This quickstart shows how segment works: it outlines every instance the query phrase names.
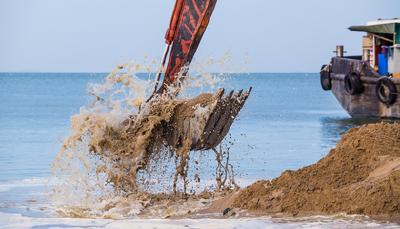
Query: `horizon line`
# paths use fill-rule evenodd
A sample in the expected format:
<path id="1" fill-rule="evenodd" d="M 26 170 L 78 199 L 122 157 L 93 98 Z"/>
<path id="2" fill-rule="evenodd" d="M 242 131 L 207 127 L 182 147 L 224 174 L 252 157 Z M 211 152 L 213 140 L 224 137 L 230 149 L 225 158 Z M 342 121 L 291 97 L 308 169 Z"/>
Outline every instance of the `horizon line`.
<path id="1" fill-rule="evenodd" d="M 21 71 L 22 72 L 9 72 L 3 71 L 5 72 L 0 71 L 0 74 L 108 74 L 112 72 L 88 72 L 84 71 L 80 72 L 51 72 L 53 71 L 46 72 L 48 71 L 28 72 L 30 71 L 25 72 Z M 252 72 L 209 72 L 212 74 L 316 74 L 320 72 L 300 72 L 302 71 L 296 72 L 291 71 L 289 72 L 263 72 L 256 71 Z M 138 72 L 135 74 L 154 74 L 158 72 L 156 72 Z"/>

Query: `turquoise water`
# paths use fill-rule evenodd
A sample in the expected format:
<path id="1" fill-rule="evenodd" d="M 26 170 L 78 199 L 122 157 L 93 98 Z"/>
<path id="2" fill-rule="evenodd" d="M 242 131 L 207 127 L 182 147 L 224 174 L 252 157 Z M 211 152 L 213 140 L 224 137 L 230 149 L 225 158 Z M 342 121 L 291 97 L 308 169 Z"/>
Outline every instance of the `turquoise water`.
<path id="1" fill-rule="evenodd" d="M 258 179 L 273 178 L 287 169 L 296 169 L 315 162 L 328 153 L 338 140 L 341 134 L 350 128 L 368 122 L 373 122 L 378 120 L 369 120 L 351 119 L 341 108 L 331 93 L 323 91 L 320 87 L 318 74 L 292 74 L 256 73 L 258 74 L 238 74 L 230 75 L 223 85 L 228 88 L 238 89 L 253 86 L 253 91 L 239 117 L 231 128 L 231 135 L 235 142 L 231 152 L 238 180 L 244 185 Z M 0 220 L 13 217 L 27 217 L 34 222 L 38 221 L 45 224 L 46 218 L 52 217 L 51 208 L 40 192 L 51 172 L 50 166 L 60 147 L 62 139 L 68 135 L 70 116 L 79 112 L 80 107 L 90 101 L 86 91 L 87 84 L 102 81 L 107 74 L 72 74 L 68 73 L 58 74 L 49 73 L 45 74 L 15 74 L 1 73 L 0 78 Z M 265 225 L 276 225 L 272 220 L 266 220 Z M 361 221 L 359 226 L 363 225 L 369 221 Z M 336 225 L 333 218 L 331 224 Z"/>

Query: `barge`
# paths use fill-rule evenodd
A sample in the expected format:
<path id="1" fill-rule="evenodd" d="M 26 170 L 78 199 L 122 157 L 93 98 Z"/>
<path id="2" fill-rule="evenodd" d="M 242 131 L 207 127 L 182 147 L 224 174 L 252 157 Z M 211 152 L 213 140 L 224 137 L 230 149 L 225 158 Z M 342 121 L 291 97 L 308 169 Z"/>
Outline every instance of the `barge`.
<path id="1" fill-rule="evenodd" d="M 330 63 L 321 67 L 320 75 L 321 85 L 324 90 L 331 90 L 334 95 L 343 108 L 353 117 L 400 118 L 400 99 L 399 95 L 400 89 L 400 19 L 395 19 L 387 20 L 380 20 L 369 22 L 365 25 L 359 26 L 351 26 L 348 30 L 355 31 L 366 32 L 362 40 L 362 55 L 356 56 L 344 56 L 344 48 L 341 44 L 336 47 L 336 56 L 331 59 Z"/>

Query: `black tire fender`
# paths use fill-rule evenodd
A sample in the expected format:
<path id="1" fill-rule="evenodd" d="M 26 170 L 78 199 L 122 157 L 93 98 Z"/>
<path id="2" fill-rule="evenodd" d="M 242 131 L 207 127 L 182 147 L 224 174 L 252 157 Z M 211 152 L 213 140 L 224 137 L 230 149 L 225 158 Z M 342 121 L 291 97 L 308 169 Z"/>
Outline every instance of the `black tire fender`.
<path id="1" fill-rule="evenodd" d="M 344 79 L 345 87 L 346 90 L 349 94 L 354 95 L 360 94 L 364 91 L 364 87 L 363 85 L 359 74 L 355 72 L 350 72 L 352 73 L 347 74 Z"/>
<path id="2" fill-rule="evenodd" d="M 388 77 L 383 77 L 377 81 L 376 88 L 376 95 L 380 102 L 381 102 L 389 106 L 395 103 L 397 99 L 397 90 L 396 86 L 392 80 Z"/>
<path id="3" fill-rule="evenodd" d="M 327 68 L 327 65 L 323 65 L 321 68 L 320 73 L 320 81 L 322 89 L 326 91 L 331 90 L 332 86 L 331 79 L 330 73 L 331 74 L 329 66 Z M 329 70 L 326 70 L 327 69 Z"/>

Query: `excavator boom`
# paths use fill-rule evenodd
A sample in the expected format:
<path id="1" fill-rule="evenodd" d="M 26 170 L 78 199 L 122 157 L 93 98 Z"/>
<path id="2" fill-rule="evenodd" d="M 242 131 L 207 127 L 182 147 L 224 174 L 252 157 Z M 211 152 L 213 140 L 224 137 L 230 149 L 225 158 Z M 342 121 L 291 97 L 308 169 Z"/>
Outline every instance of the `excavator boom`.
<path id="1" fill-rule="evenodd" d="M 167 44 L 172 46 L 169 54 L 169 58 L 166 71 L 164 77 L 163 83 L 158 92 L 161 93 L 165 91 L 165 86 L 170 85 L 175 82 L 175 76 L 181 71 L 182 67 L 189 65 L 199 45 L 203 35 L 209 23 L 210 18 L 216 4 L 217 0 L 177 0 L 171 17 L 169 29 L 167 31 L 165 38 Z M 182 73 L 186 75 L 186 72 Z"/>

